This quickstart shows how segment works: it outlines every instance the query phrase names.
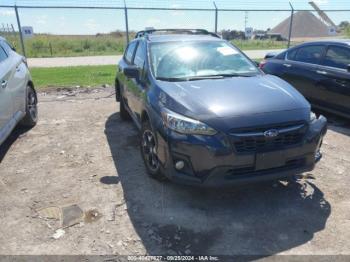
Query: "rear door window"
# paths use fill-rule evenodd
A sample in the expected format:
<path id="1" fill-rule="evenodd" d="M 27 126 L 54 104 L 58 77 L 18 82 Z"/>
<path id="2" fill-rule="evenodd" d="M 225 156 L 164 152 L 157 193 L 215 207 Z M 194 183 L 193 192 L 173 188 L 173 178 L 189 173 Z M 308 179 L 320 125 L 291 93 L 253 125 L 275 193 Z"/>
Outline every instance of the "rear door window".
<path id="1" fill-rule="evenodd" d="M 128 45 L 127 50 L 125 54 L 125 58 L 128 63 L 132 63 L 133 56 L 137 43 L 137 41 L 134 41 L 132 42 Z"/>
<path id="2" fill-rule="evenodd" d="M 348 48 L 337 46 L 329 46 L 323 62 L 323 65 L 342 69 L 347 69 L 350 64 L 350 48 Z"/>
<path id="3" fill-rule="evenodd" d="M 316 64 L 320 64 L 323 54 L 324 54 L 325 46 L 321 45 L 313 45 L 311 46 L 300 47 L 295 55 L 295 57 L 293 60 L 306 63 Z"/>
<path id="4" fill-rule="evenodd" d="M 0 63 L 6 60 L 8 57 L 5 51 L 0 44 Z"/>

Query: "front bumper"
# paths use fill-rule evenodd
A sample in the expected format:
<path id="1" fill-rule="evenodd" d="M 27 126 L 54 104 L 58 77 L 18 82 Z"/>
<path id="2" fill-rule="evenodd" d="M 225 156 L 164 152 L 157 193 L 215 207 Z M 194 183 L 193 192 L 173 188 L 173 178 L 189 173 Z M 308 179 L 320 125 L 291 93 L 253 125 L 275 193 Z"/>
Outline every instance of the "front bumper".
<path id="1" fill-rule="evenodd" d="M 208 187 L 224 186 L 268 180 L 278 179 L 313 170 L 315 163 L 322 157 L 319 152 L 323 138 L 327 130 L 327 121 L 325 117 L 321 116 L 308 125 L 307 130 L 303 135 L 301 142 L 296 145 L 285 147 L 277 150 L 258 152 L 238 153 L 232 143 L 230 136 L 226 134 L 219 133 L 214 136 L 206 136 L 184 135 L 168 130 L 165 135 L 158 131 L 158 156 L 162 164 L 164 174 L 171 180 L 178 183 Z M 175 168 L 175 162 L 182 161 L 186 164 L 180 171 Z"/>

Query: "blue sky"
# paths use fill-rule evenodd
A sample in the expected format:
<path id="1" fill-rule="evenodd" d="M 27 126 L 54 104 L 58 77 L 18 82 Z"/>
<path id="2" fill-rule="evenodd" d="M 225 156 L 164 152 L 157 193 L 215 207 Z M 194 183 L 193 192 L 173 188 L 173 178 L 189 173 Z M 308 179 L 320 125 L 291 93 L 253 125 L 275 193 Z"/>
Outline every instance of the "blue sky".
<path id="1" fill-rule="evenodd" d="M 41 33 L 64 34 L 88 34 L 105 33 L 116 30 L 125 30 L 124 11 L 120 10 L 57 9 L 20 9 L 20 14 L 22 26 L 33 26 L 35 32 Z M 147 26 L 152 26 L 156 28 L 172 27 L 177 28 L 205 28 L 210 30 L 214 30 L 214 12 L 210 11 L 169 11 L 149 10 L 145 11 L 139 10 L 129 10 L 129 26 L 130 30 L 140 30 Z M 119 0 L 70 0 L 0 0 L 0 5 L 11 5 L 16 2 L 19 5 L 61 5 L 70 6 L 74 5 L 83 6 L 106 6 L 110 5 L 117 6 L 123 6 L 123 2 Z M 223 0 L 215 0 L 216 4 L 220 8 L 245 9 L 289 9 L 288 1 L 284 0 L 237 0 L 233 1 Z M 180 0 L 151 0 L 145 1 L 127 0 L 127 5 L 133 7 L 199 8 L 213 8 L 212 1 L 194 0 L 190 1 Z M 251 11 L 247 13 L 247 25 L 256 29 L 265 29 L 273 27 L 290 15 L 290 12 L 255 12 Z M 245 12 L 219 12 L 218 29 L 234 29 L 243 30 L 245 21 Z M 323 9 L 340 9 L 338 10 L 350 9 L 350 0 L 318 0 L 317 3 Z M 0 8 L 0 26 L 3 24 L 12 24 L 16 25 L 15 15 L 13 9 L 9 8 Z M 350 20 L 350 12 L 327 12 L 328 16 L 337 24 L 341 21 L 346 20 Z M 310 9 L 307 0 L 290 0 L 296 9 Z"/>

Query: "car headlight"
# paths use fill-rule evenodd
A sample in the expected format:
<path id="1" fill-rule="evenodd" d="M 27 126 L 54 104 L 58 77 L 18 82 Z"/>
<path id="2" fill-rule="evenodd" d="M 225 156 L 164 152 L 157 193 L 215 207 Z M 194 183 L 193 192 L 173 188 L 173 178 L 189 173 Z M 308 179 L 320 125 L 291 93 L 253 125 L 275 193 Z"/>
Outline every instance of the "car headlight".
<path id="1" fill-rule="evenodd" d="M 197 120 L 189 118 L 179 114 L 167 110 L 162 112 L 163 121 L 164 123 L 168 128 L 183 134 L 206 135 L 213 135 L 217 133 L 218 132 L 207 125 Z"/>
<path id="2" fill-rule="evenodd" d="M 314 112 L 310 111 L 310 122 L 311 122 L 317 119 L 317 116 Z"/>

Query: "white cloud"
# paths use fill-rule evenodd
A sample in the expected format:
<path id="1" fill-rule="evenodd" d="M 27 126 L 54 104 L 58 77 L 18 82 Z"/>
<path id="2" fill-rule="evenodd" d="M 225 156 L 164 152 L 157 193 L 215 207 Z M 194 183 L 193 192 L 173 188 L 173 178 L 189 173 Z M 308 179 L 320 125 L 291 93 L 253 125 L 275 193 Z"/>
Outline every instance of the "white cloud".
<path id="1" fill-rule="evenodd" d="M 46 15 L 42 15 L 37 17 L 36 18 L 35 23 L 39 25 L 43 25 L 47 24 L 47 20 L 48 16 Z"/>
<path id="2" fill-rule="evenodd" d="M 161 22 L 161 20 L 156 18 L 150 18 L 146 20 L 146 26 L 154 27 L 160 24 Z"/>
<path id="3" fill-rule="evenodd" d="M 322 5 L 330 3 L 329 2 L 329 0 L 314 0 L 315 3 L 319 5 Z"/>
<path id="4" fill-rule="evenodd" d="M 15 12 L 11 10 L 0 10 L 0 16 L 7 16 L 8 17 L 16 15 L 15 14 Z"/>
<path id="5" fill-rule="evenodd" d="M 100 26 L 96 21 L 95 19 L 89 19 L 85 22 L 84 26 L 90 30 L 95 30 Z"/>

